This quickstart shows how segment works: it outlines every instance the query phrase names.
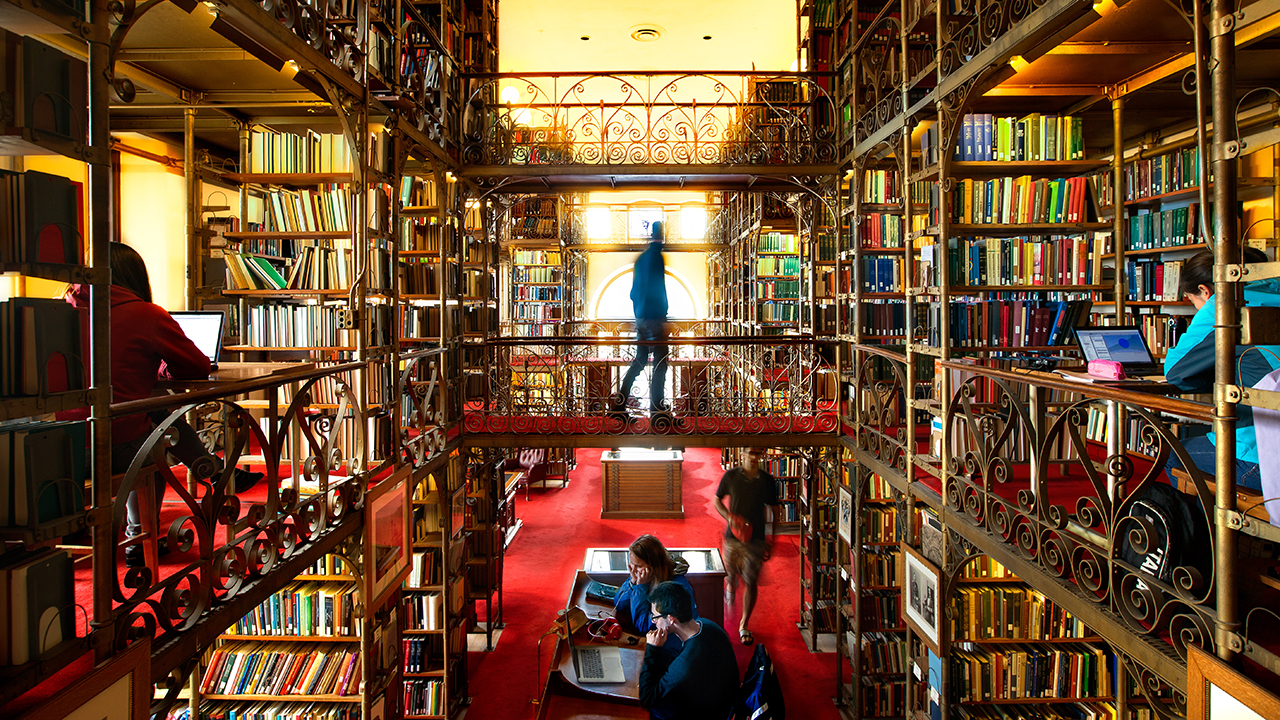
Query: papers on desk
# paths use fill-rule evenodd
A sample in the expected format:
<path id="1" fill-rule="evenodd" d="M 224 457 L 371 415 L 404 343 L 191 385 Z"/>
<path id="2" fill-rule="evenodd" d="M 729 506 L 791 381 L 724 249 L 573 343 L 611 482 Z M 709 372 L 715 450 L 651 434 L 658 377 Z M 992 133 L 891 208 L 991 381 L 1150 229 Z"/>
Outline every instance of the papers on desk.
<path id="1" fill-rule="evenodd" d="M 1134 385 L 1158 383 L 1166 382 L 1164 375 L 1155 375 L 1132 378 L 1116 379 L 1097 377 L 1084 372 L 1064 370 L 1058 370 L 1057 374 L 1067 380 L 1083 383 L 1105 385 Z"/>

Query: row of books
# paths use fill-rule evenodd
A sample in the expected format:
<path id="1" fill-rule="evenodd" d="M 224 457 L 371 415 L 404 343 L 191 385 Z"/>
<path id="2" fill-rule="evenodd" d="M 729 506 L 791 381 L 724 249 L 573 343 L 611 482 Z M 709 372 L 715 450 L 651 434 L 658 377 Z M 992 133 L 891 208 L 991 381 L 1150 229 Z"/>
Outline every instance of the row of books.
<path id="1" fill-rule="evenodd" d="M 431 253 L 439 254 L 446 241 L 453 241 L 457 236 L 457 229 L 453 218 L 448 218 L 444 223 L 433 217 L 402 217 L 400 221 L 399 236 L 399 249 L 403 251 Z"/>
<path id="2" fill-rule="evenodd" d="M 955 611 L 952 617 L 952 637 L 959 640 L 1004 639 L 1041 640 L 1090 637 L 1092 633 L 1084 623 L 1038 591 L 1016 586 L 986 585 L 959 586 L 953 597 Z"/>
<path id="3" fill-rule="evenodd" d="M 445 711 L 445 683 L 441 680 L 409 679 L 404 682 L 404 710 L 406 715 L 415 715 L 442 716 Z"/>
<path id="4" fill-rule="evenodd" d="M 798 483 L 788 480 L 776 480 L 775 485 L 778 499 L 782 502 L 794 503 L 800 498 Z"/>
<path id="5" fill-rule="evenodd" d="M 525 266 L 517 265 L 512 268 L 512 279 L 514 283 L 559 283 L 560 279 L 561 268 L 548 266 Z"/>
<path id="6" fill-rule="evenodd" d="M 800 271 L 800 262 L 798 257 L 775 256 L 757 258 L 756 263 L 757 276 L 798 276 Z"/>
<path id="7" fill-rule="evenodd" d="M 398 190 L 398 199 L 402 206 L 411 207 L 432 207 L 437 206 L 439 201 L 438 184 L 434 177 L 411 175 L 407 174 L 401 177 Z"/>
<path id="8" fill-rule="evenodd" d="M 559 305 L 546 303 L 540 304 L 517 303 L 513 306 L 511 315 L 512 319 L 522 321 L 551 322 L 559 321 L 562 317 L 562 309 Z"/>
<path id="9" fill-rule="evenodd" d="M 441 630 L 444 626 L 444 616 L 443 597 L 441 592 L 430 592 L 410 594 L 404 598 L 404 606 L 407 628 L 418 630 Z"/>
<path id="10" fill-rule="evenodd" d="M 403 259 L 398 263 L 397 272 L 400 292 L 404 295 L 440 295 L 438 263 L 420 258 L 411 257 Z"/>
<path id="11" fill-rule="evenodd" d="M 496 279 L 492 274 L 478 271 L 464 271 L 461 281 L 461 290 L 464 297 L 469 298 L 481 298 L 486 297 L 493 298 L 497 296 L 498 290 Z"/>
<path id="12" fill-rule="evenodd" d="M 872 546 L 863 548 L 859 579 L 859 587 L 894 588 L 897 584 L 899 559 L 898 554 L 898 548 L 893 546 Z"/>
<path id="13" fill-rule="evenodd" d="M 1125 201 L 1129 202 L 1200 187 L 1199 150 L 1195 145 L 1151 158 L 1127 162 L 1124 167 L 1125 187 Z M 1110 190 L 1111 173 L 1103 173 L 1105 182 Z M 1105 205 L 1115 205 L 1112 200 Z"/>
<path id="14" fill-rule="evenodd" d="M 891 507 L 877 506 L 868 506 L 863 508 L 861 523 L 862 541 L 873 543 L 891 543 L 897 541 L 896 532 L 896 509 Z"/>
<path id="15" fill-rule="evenodd" d="M 1087 315 L 1091 301 L 1014 300 L 1007 301 L 966 300 L 952 302 L 950 317 L 950 336 L 953 347 L 1002 347 L 1013 348 L 1055 346 L 1067 344 L 1071 341 L 1071 330 L 1079 319 Z M 941 304 L 931 301 L 926 308 L 929 342 L 935 346 L 941 343 Z"/>
<path id="16" fill-rule="evenodd" d="M 239 635 L 352 637 L 359 636 L 361 623 L 355 615 L 356 587 L 353 583 L 318 582 L 295 582 L 274 594 L 234 624 L 233 633 Z"/>
<path id="17" fill-rule="evenodd" d="M 284 190 L 273 190 L 266 193 L 266 227 L 269 232 L 344 232 L 349 230 L 350 193 L 345 186 L 336 184 L 325 184 L 315 190 L 303 189 L 298 191 Z"/>
<path id="18" fill-rule="evenodd" d="M 561 251 L 537 250 L 511 250 L 511 256 L 513 265 L 543 265 L 558 266 L 562 265 L 563 260 Z"/>
<path id="19" fill-rule="evenodd" d="M 19 173 L 0 170 L 0 262 L 33 262 L 77 264 L 84 263 L 84 221 L 82 207 L 83 185 L 61 176 L 34 171 Z"/>
<path id="20" fill-rule="evenodd" d="M 800 294 L 800 280 L 767 280 L 756 282 L 755 298 L 759 299 L 776 300 L 774 299 L 789 300 L 799 299 Z"/>
<path id="21" fill-rule="evenodd" d="M 557 217 L 557 204 L 555 199 L 547 198 L 531 198 L 515 204 L 511 208 L 512 217 Z"/>
<path id="22" fill-rule="evenodd" d="M 904 244 L 903 219 L 900 215 L 883 213 L 870 213 L 862 216 L 858 229 L 860 246 L 864 248 L 902 248 Z"/>
<path id="23" fill-rule="evenodd" d="M 1055 224 L 1087 222 L 1091 216 L 1087 202 L 1091 190 L 1087 179 L 1083 177 L 1048 179 L 1026 176 L 985 179 L 967 179 L 956 182 L 949 205 L 949 221 L 964 224 Z"/>
<path id="24" fill-rule="evenodd" d="M 338 329 L 338 314 L 346 309 L 346 302 L 334 303 L 297 305 L 285 303 L 265 303 L 248 307 L 246 313 L 246 333 L 245 340 L 248 344 L 260 347 L 341 347 L 354 345 L 355 338 L 353 329 Z"/>
<path id="25" fill-rule="evenodd" d="M 1002 564 L 984 555 L 980 555 L 973 558 L 962 566 L 957 575 L 958 579 L 969 580 L 1010 579 L 1017 579 L 1016 575 Z"/>
<path id="26" fill-rule="evenodd" d="M 812 631 L 820 633 L 830 633 L 835 631 L 836 625 L 836 618 L 838 610 L 835 601 L 822 599 L 811 602 L 807 600 L 802 603 L 802 623 L 807 619 L 812 623 L 811 627 Z"/>
<path id="27" fill-rule="evenodd" d="M 333 576 L 346 575 L 354 578 L 347 560 L 339 555 L 326 554 L 300 573 L 300 576 L 311 575 L 324 575 Z"/>
<path id="28" fill-rule="evenodd" d="M 287 643 L 273 642 L 228 642 L 213 652 L 201 684 L 201 693 L 208 695 L 274 695 L 349 696 L 356 695 L 361 684 L 361 654 L 358 643 L 344 644 Z"/>
<path id="29" fill-rule="evenodd" d="M 439 668 L 442 659 L 443 637 L 424 637 L 420 636 L 403 640 L 404 662 L 404 672 L 409 673 L 421 673 L 430 672 Z"/>
<path id="30" fill-rule="evenodd" d="M 441 334 L 441 307 L 437 305 L 423 305 L 401 304 L 400 331 L 401 337 L 410 338 L 438 338 Z M 457 311 L 457 307 L 451 307 L 450 310 L 452 314 Z"/>
<path id="31" fill-rule="evenodd" d="M 511 289 L 512 299 L 516 301 L 561 301 L 561 287 L 557 286 L 541 286 L 517 285 Z"/>
<path id="32" fill-rule="evenodd" d="M 440 584 L 442 580 L 442 574 L 441 551 L 437 548 L 422 550 L 414 550 L 410 566 L 410 575 L 407 581 L 407 587 L 411 589 Z M 436 532 L 440 530 L 437 518 L 436 529 L 427 532 Z M 425 537 L 425 533 L 421 535 L 415 534 L 415 538 Z"/>
<path id="33" fill-rule="evenodd" d="M 1184 299 L 1180 289 L 1182 261 L 1162 261 L 1150 258 L 1126 261 L 1126 294 L 1129 301 L 1138 302 L 1176 302 Z"/>
<path id="34" fill-rule="evenodd" d="M 953 649 L 950 659 L 951 688 L 955 697 L 961 702 L 1040 698 L 1107 698 L 1112 694 L 1111 664 L 1114 660 L 1103 648 L 1089 643 L 1082 643 L 1078 646 L 1063 648 L 1042 648 L 1031 646 L 1012 646 L 997 653 L 970 644 L 964 649 Z"/>
<path id="35" fill-rule="evenodd" d="M 307 131 L 303 135 L 256 129 L 250 132 L 249 173 L 340 173 L 351 172 L 353 168 L 351 151 L 343 134 L 323 134 Z"/>
<path id="36" fill-rule="evenodd" d="M 1057 705 L 1011 703 L 996 705 L 953 705 L 951 711 L 958 720 L 1118 720 L 1120 717 L 1114 704 L 1110 702 L 1093 703 L 1083 702 L 1065 702 Z M 1155 720 L 1163 715 L 1157 714 L 1149 707 L 1136 707 L 1130 704 L 1127 715 L 1121 720 Z"/>
<path id="37" fill-rule="evenodd" d="M 1160 449 L 1157 444 L 1148 444 L 1145 439 L 1158 437 L 1158 435 L 1144 435 L 1144 428 L 1148 425 L 1143 418 L 1130 415 L 1126 418 L 1121 445 L 1129 451 L 1154 457 Z M 1086 439 L 1102 444 L 1108 443 L 1108 439 L 1115 436 L 1116 428 L 1112 418 L 1102 409 L 1090 407 L 1087 414 L 1085 433 Z M 1170 428 L 1176 432 L 1177 424 L 1171 424 Z"/>
<path id="38" fill-rule="evenodd" d="M 819 261 L 829 262 L 837 260 L 838 250 L 835 233 L 825 230 L 819 230 L 816 234 L 816 259 Z"/>
<path id="39" fill-rule="evenodd" d="M 862 270 L 862 292 L 875 293 L 901 292 L 905 276 L 905 260 L 900 257 L 865 257 L 861 258 Z M 845 270 L 846 275 L 851 271 Z"/>
<path id="40" fill-rule="evenodd" d="M 760 464 L 761 468 L 776 478 L 797 477 L 804 473 L 806 469 L 806 462 L 803 457 L 791 455 L 776 455 L 770 454 L 762 458 Z"/>
<path id="41" fill-rule="evenodd" d="M 1020 118 L 1008 116 L 996 117 L 992 114 L 970 114 L 963 116 L 954 159 L 962 161 L 1030 162 L 1082 160 L 1085 156 L 1083 133 L 1083 118 L 1076 116 L 1059 116 L 1036 113 Z M 937 135 L 926 132 L 922 137 L 922 149 L 926 157 L 936 157 Z"/>
<path id="42" fill-rule="evenodd" d="M 832 564 L 838 561 L 837 545 L 833 536 L 829 536 L 822 534 L 817 534 L 813 539 L 814 560 L 818 563 L 825 564 Z M 834 592 L 835 588 L 834 581 L 829 588 L 823 587 L 819 589 L 829 589 Z M 824 582 L 828 576 L 823 576 Z M 830 576 L 833 581 L 835 576 Z M 817 575 L 814 580 L 818 580 Z"/>
<path id="43" fill-rule="evenodd" d="M 901 174 L 895 169 L 868 169 L 863 172 L 861 199 L 863 203 L 878 204 L 895 204 L 901 202 L 902 186 Z"/>
<path id="44" fill-rule="evenodd" d="M 557 323 L 513 323 L 509 325 L 511 337 L 553 337 L 557 336 Z"/>
<path id="45" fill-rule="evenodd" d="M 1171 248 L 1200 242 L 1201 221 L 1199 204 L 1194 202 L 1185 207 L 1176 208 L 1131 215 L 1128 219 L 1126 245 L 1129 250 L 1159 248 Z"/>
<path id="46" fill-rule="evenodd" d="M 233 241 L 238 244 L 238 252 L 254 255 L 261 255 L 288 260 L 296 257 L 296 249 L 300 241 L 285 239 L 246 238 Z M 262 227 L 260 223 L 249 223 L 250 231 L 261 231 Z M 239 222 L 238 218 L 229 218 L 238 226 Z M 236 230 L 227 229 L 228 233 Z M 213 229 L 212 222 L 209 229 Z"/>
<path id="47" fill-rule="evenodd" d="M 879 674 L 890 673 L 905 673 L 909 667 L 906 640 L 898 634 L 875 631 L 863 632 L 861 643 L 849 643 L 849 647 L 861 646 L 862 672 Z"/>
<path id="48" fill-rule="evenodd" d="M 87 358 L 82 349 L 81 312 L 62 299 L 14 298 L 0 303 L 0 389 L 4 396 L 26 395 L 30 396 L 77 390 L 87 387 Z"/>
<path id="49" fill-rule="evenodd" d="M 799 319 L 799 309 L 796 303 L 765 301 L 760 301 L 758 305 L 757 319 L 762 322 L 793 322 Z"/>
<path id="50" fill-rule="evenodd" d="M 757 252 L 764 253 L 798 254 L 799 250 L 798 238 L 795 234 L 774 232 L 765 232 L 760 235 L 757 242 Z"/>
<path id="51" fill-rule="evenodd" d="M 820 268 L 815 272 L 814 289 L 814 296 L 818 299 L 832 299 L 839 291 L 839 287 L 837 281 L 838 277 L 835 268 Z"/>
<path id="52" fill-rule="evenodd" d="M 906 332 L 906 305 L 904 300 L 890 299 L 872 299 L 862 301 L 862 332 L 866 335 L 880 337 L 905 338 Z"/>
<path id="53" fill-rule="evenodd" d="M 550 238 L 556 233 L 556 218 L 550 217 L 527 216 L 522 219 L 513 221 L 511 231 L 513 236 L 529 238 Z"/>
<path id="54" fill-rule="evenodd" d="M 892 630 L 903 626 L 901 611 L 901 592 L 894 590 L 872 590 L 861 593 L 859 609 L 861 623 L 863 628 L 871 628 L 877 631 Z"/>
<path id="55" fill-rule="evenodd" d="M 199 720 L 361 720 L 362 712 L 360 703 L 336 703 L 320 701 L 285 702 L 273 701 L 246 702 L 238 700 L 204 700 L 199 707 Z M 180 710 L 173 710 L 167 720 L 188 720 L 187 705 L 179 703 Z"/>
<path id="56" fill-rule="evenodd" d="M 863 716 L 885 718 L 902 717 L 906 696 L 906 686 L 904 681 L 900 680 L 887 681 L 882 678 L 875 678 L 864 675 L 862 687 L 860 691 L 862 706 Z"/>
<path id="57" fill-rule="evenodd" d="M 878 501 L 893 500 L 893 488 L 888 482 L 878 475 L 872 474 L 867 481 L 864 490 L 864 499 Z M 896 514 L 896 509 L 891 507 L 887 507 L 882 510 Z"/>
<path id="58" fill-rule="evenodd" d="M 1110 243 L 1110 235 L 1089 234 L 1065 237 L 1039 236 L 1004 238 L 961 237 L 948 239 L 951 283 L 957 286 L 1045 285 L 1074 286 L 1100 284 L 1104 275 L 1103 260 Z"/>

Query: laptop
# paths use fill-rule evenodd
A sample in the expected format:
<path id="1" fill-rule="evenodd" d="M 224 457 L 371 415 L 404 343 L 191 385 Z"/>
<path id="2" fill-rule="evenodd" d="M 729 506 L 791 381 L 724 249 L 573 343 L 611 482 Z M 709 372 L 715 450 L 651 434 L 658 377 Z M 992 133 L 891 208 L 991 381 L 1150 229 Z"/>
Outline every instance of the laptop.
<path id="1" fill-rule="evenodd" d="M 179 311 L 170 313 L 180 326 L 185 334 L 208 358 L 213 369 L 217 368 L 222 347 L 223 329 L 225 314 L 219 311 Z"/>
<path id="2" fill-rule="evenodd" d="M 1120 363 L 1127 377 L 1161 376 L 1163 372 L 1162 364 L 1156 362 L 1150 352 L 1142 332 L 1135 326 L 1111 326 L 1075 328 L 1078 346 L 1086 362 L 1093 360 L 1108 360 Z"/>
<path id="3" fill-rule="evenodd" d="M 574 666 L 574 671 L 578 681 L 582 683 L 623 683 L 626 679 L 621 660 L 620 648 L 612 646 L 598 646 L 576 647 L 570 631 L 568 640 Z"/>

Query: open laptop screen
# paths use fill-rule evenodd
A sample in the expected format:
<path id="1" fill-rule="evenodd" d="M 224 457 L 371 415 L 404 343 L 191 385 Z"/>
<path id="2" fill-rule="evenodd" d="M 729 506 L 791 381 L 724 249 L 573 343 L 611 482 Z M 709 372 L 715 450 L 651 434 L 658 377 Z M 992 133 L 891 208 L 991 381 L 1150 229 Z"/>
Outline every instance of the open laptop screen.
<path id="1" fill-rule="evenodd" d="M 1132 364 L 1149 364 L 1154 362 L 1140 330 L 1134 326 L 1117 327 L 1076 328 L 1079 346 L 1085 360 L 1108 360 L 1117 362 L 1123 365 Z"/>
<path id="2" fill-rule="evenodd" d="M 211 364 L 216 366 L 219 360 L 222 343 L 224 316 L 223 312 L 211 311 L 181 311 L 170 313 L 180 326 L 187 337 L 192 340 L 199 350 L 207 356 Z"/>

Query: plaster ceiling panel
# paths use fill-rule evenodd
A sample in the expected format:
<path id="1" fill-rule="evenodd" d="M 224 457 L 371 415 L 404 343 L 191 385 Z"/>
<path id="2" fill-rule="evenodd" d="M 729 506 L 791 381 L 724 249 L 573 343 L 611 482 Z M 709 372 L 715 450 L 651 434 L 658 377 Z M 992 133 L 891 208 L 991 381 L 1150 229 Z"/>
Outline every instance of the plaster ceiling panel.
<path id="1" fill-rule="evenodd" d="M 1149 69 L 1173 57 L 1173 53 L 1117 53 L 1095 52 L 1086 47 L 1079 47 L 1079 54 L 1052 54 L 1042 57 L 1013 76 L 1004 84 L 1008 86 L 1071 86 L 1086 85 L 1100 86 L 1113 85 Z"/>
<path id="2" fill-rule="evenodd" d="M 230 48 L 235 47 L 230 41 L 208 28 L 212 18 L 206 6 L 198 4 L 193 12 L 189 14 L 171 3 L 160 3 L 139 18 L 126 37 L 123 48 Z"/>
<path id="3" fill-rule="evenodd" d="M 758 0 L 749 4 L 731 0 L 706 0 L 697 3 L 684 0 L 652 0 L 642 3 L 605 2 L 585 3 L 562 0 L 502 0 L 499 16 L 499 69 L 504 72 L 597 70 L 744 70 L 788 71 L 796 57 L 796 3 L 792 0 Z M 631 38 L 632 29 L 644 25 L 658 26 L 662 34 L 653 42 L 641 42 Z"/>
<path id="4" fill-rule="evenodd" d="M 1178 40 L 1192 40 L 1190 20 L 1173 6 L 1182 4 L 1177 0 L 1131 0 L 1123 5 L 1106 12 L 1103 17 L 1070 39 L 1077 42 L 1120 41 L 1131 42 Z"/>

